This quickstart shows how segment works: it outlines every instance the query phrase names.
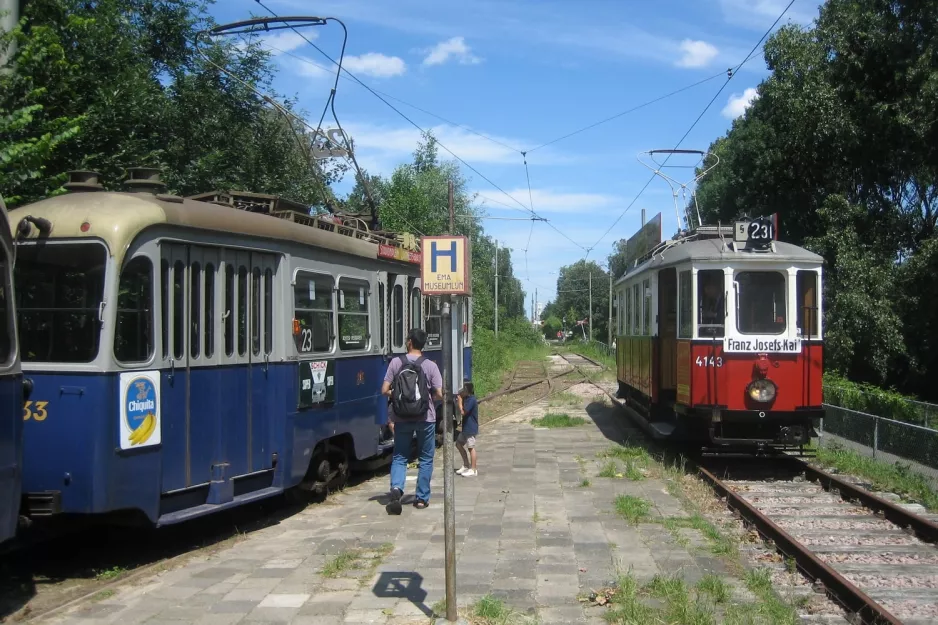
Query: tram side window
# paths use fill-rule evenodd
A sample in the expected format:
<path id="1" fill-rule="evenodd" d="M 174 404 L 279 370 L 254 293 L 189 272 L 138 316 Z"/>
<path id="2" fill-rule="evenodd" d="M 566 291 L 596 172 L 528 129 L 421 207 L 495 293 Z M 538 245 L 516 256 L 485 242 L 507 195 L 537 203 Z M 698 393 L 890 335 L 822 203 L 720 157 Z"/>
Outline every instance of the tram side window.
<path id="1" fill-rule="evenodd" d="M 214 353 L 214 341 L 215 335 L 214 316 L 215 294 L 215 266 L 210 263 L 205 265 L 205 281 L 204 294 L 205 298 L 204 313 L 205 345 L 204 353 L 207 358 L 211 358 Z"/>
<path id="2" fill-rule="evenodd" d="M 383 351 L 386 347 L 386 322 L 385 318 L 386 302 L 385 286 L 382 282 L 379 286 L 379 302 L 377 320 L 378 320 L 379 328 L 380 346 Z"/>
<path id="3" fill-rule="evenodd" d="M 0 275 L 4 276 L 0 288 L 0 363 L 7 363 L 10 359 L 12 350 L 11 347 L 14 334 L 13 326 L 11 322 L 11 314 L 10 307 L 12 303 L 9 297 L 10 291 L 9 284 L 6 277 L 9 275 L 6 255 L 0 249 Z"/>
<path id="4" fill-rule="evenodd" d="M 161 325 L 162 355 L 164 359 L 169 357 L 169 265 L 168 260 L 162 258 L 161 263 Z"/>
<path id="5" fill-rule="evenodd" d="M 182 359 L 184 355 L 184 338 L 185 326 L 184 319 L 185 315 L 184 304 L 184 296 L 185 266 L 182 261 L 175 261 L 173 273 L 173 318 L 174 322 L 173 333 L 173 355 L 176 360 Z"/>
<path id="6" fill-rule="evenodd" d="M 712 337 L 723 338 L 725 331 L 725 298 L 724 275 L 723 270 L 703 270 L 698 272 L 698 332 L 700 337 Z"/>
<path id="7" fill-rule="evenodd" d="M 295 338 L 298 353 L 331 352 L 335 335 L 333 325 L 333 294 L 334 282 L 331 276 L 319 275 L 306 272 L 298 272 L 294 292 L 295 318 L 300 326 L 300 332 Z"/>
<path id="8" fill-rule="evenodd" d="M 817 272 L 808 270 L 798 270 L 797 277 L 798 317 L 797 321 L 801 337 L 819 337 L 818 310 L 818 293 L 817 288 L 818 276 Z"/>
<path id="9" fill-rule="evenodd" d="M 736 275 L 737 290 L 737 325 L 740 332 L 746 334 L 780 334 L 786 330 L 786 280 L 783 274 L 773 271 L 745 271 Z"/>
<path id="10" fill-rule="evenodd" d="M 392 292 L 392 343 L 394 347 L 402 347 L 404 344 L 404 318 L 403 314 L 404 302 L 404 293 L 402 285 L 395 285 Z"/>
<path id="11" fill-rule="evenodd" d="M 367 283 L 342 278 L 339 282 L 338 333 L 340 350 L 363 350 L 368 348 L 370 336 L 369 327 L 369 287 Z"/>
<path id="12" fill-rule="evenodd" d="M 124 267 L 119 280 L 114 350 L 115 357 L 121 362 L 143 362 L 149 359 L 153 351 L 152 273 L 153 269 L 150 259 L 144 256 L 140 256 L 133 259 Z"/>
<path id="13" fill-rule="evenodd" d="M 247 351 L 247 312 L 248 308 L 247 297 L 247 288 L 248 284 L 247 275 L 247 270 L 245 266 L 240 266 L 238 274 L 237 299 L 238 301 L 237 320 L 238 326 L 238 354 L 243 357 Z"/>
<path id="14" fill-rule="evenodd" d="M 411 317 L 410 324 L 410 328 L 423 328 L 422 309 L 421 303 L 422 295 L 420 289 L 415 287 L 411 287 L 410 309 Z"/>
<path id="15" fill-rule="evenodd" d="M 264 352 L 268 355 L 272 352 L 273 342 L 273 274 L 271 268 L 265 269 L 264 290 L 264 318 L 265 322 L 264 333 Z"/>
<path id="16" fill-rule="evenodd" d="M 261 295 L 262 297 L 261 273 L 259 268 L 254 267 L 252 271 L 252 310 L 251 314 L 252 318 L 252 351 L 255 356 L 260 355 L 261 341 Z"/>
<path id="17" fill-rule="evenodd" d="M 234 353 L 234 293 L 235 289 L 234 274 L 234 268 L 231 264 L 226 262 L 225 265 L 225 283 L 224 304 L 225 310 L 223 318 L 224 328 L 225 352 L 226 356 L 231 357 Z"/>
<path id="18" fill-rule="evenodd" d="M 201 294 L 201 269 L 200 264 L 196 262 L 191 265 L 190 288 L 190 353 L 192 358 L 197 358 L 200 353 L 200 324 L 201 320 L 200 316 Z"/>
<path id="19" fill-rule="evenodd" d="M 640 284 L 635 284 L 632 289 L 633 305 L 633 311 L 632 334 L 636 336 L 641 335 L 641 301 L 639 292 Z"/>
<path id="20" fill-rule="evenodd" d="M 437 296 L 428 297 L 426 330 L 427 334 L 427 347 L 437 347 L 441 345 L 442 329 L 442 319 L 441 298 Z"/>
<path id="21" fill-rule="evenodd" d="M 642 286 L 643 292 L 643 300 L 644 304 L 643 315 L 643 335 L 648 336 L 651 334 L 651 305 L 652 295 L 650 285 L 650 279 L 645 279 Z"/>
<path id="22" fill-rule="evenodd" d="M 679 279 L 679 338 L 692 338 L 693 329 L 692 282 L 691 272 L 689 270 L 680 272 Z"/>
<path id="23" fill-rule="evenodd" d="M 624 315 L 620 315 L 622 330 L 625 335 L 631 335 L 630 322 L 632 314 L 632 305 L 631 288 L 627 287 L 625 290 L 626 307 L 625 308 Z"/>

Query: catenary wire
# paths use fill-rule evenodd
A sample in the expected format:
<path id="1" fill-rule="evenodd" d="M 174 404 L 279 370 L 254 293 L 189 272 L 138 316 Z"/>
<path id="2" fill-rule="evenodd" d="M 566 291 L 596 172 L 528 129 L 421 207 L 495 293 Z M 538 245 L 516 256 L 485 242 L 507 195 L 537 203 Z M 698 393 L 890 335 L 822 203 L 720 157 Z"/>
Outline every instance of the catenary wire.
<path id="1" fill-rule="evenodd" d="M 727 79 L 677 143 L 674 149 L 677 150 L 703 117 L 739 70 L 746 63 L 754 56 L 759 47 L 792 6 L 796 0 L 791 0 L 785 8 L 744 59 L 735 68 L 729 71 Z M 611 225 L 597 241 L 594 245 L 587 249 L 587 255 L 600 244 L 630 209 L 638 200 L 654 179 L 657 174 L 654 172 L 639 192 Z M 661 166 L 667 163 L 670 153 L 664 160 Z"/>

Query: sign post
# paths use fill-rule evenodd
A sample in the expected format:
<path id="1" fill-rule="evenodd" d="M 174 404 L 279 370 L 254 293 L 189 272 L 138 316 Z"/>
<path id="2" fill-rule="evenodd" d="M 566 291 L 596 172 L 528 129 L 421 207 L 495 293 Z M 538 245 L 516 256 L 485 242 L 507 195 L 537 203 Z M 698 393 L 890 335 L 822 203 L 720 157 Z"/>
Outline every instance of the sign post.
<path id="1" fill-rule="evenodd" d="M 454 476 L 452 438 L 453 384 L 453 366 L 452 295 L 471 295 L 469 239 L 462 236 L 428 236 L 422 238 L 421 280 L 424 295 L 442 295 L 442 351 L 444 396 L 443 409 L 444 503 L 446 622 L 457 622 L 456 583 Z"/>

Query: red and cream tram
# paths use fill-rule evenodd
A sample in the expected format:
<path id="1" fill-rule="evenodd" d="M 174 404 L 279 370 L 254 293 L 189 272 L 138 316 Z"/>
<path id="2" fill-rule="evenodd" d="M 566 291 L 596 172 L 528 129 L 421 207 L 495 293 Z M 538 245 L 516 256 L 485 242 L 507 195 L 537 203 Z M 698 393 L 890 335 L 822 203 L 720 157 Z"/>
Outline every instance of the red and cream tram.
<path id="1" fill-rule="evenodd" d="M 822 399 L 823 345 L 821 327 L 821 287 L 823 258 L 805 249 L 776 239 L 776 217 L 739 221 L 732 226 L 703 226 L 660 244 L 660 214 L 629 241 L 631 265 L 615 285 L 617 313 L 617 374 L 620 395 L 646 420 L 644 424 L 652 436 L 723 448 L 753 446 L 791 448 L 809 443 L 817 419 L 823 416 Z"/>

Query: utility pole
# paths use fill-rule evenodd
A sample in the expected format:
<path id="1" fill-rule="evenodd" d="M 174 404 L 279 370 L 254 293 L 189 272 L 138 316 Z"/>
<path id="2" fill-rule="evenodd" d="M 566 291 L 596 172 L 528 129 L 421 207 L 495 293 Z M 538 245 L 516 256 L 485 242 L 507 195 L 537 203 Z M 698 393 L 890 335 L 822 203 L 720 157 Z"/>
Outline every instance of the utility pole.
<path id="1" fill-rule="evenodd" d="M 592 307 L 592 274 L 590 270 L 589 277 L 589 309 L 588 322 L 590 330 L 589 335 L 589 341 L 592 342 L 593 338 L 592 315 L 593 310 Z"/>
<path id="2" fill-rule="evenodd" d="M 607 329 L 608 327 L 608 340 L 607 344 L 611 349 L 613 334 L 613 323 L 612 325 L 613 317 L 613 283 L 612 268 L 609 266 L 609 315 Z"/>
<path id="3" fill-rule="evenodd" d="M 452 302 L 458 302 L 458 296 L 444 295 L 442 305 L 442 354 L 444 386 L 443 419 L 444 491 L 444 522 L 446 619 L 451 622 L 457 622 L 456 585 L 455 514 L 454 480 L 452 435 L 453 393 L 453 369 Z M 454 184 L 449 181 L 449 197 L 450 235 L 454 232 Z"/>
<path id="4" fill-rule="evenodd" d="M 535 299 L 534 316 L 534 320 L 537 321 L 539 320 L 539 316 L 537 310 L 537 304 L 539 303 L 538 296 L 538 291 L 536 287 L 535 292 Z"/>
<path id="5" fill-rule="evenodd" d="M 498 253 L 499 244 L 497 240 L 495 242 L 495 302 L 494 333 L 496 338 L 498 335 L 498 320 L 499 314 L 498 307 L 498 288 L 499 276 Z"/>

